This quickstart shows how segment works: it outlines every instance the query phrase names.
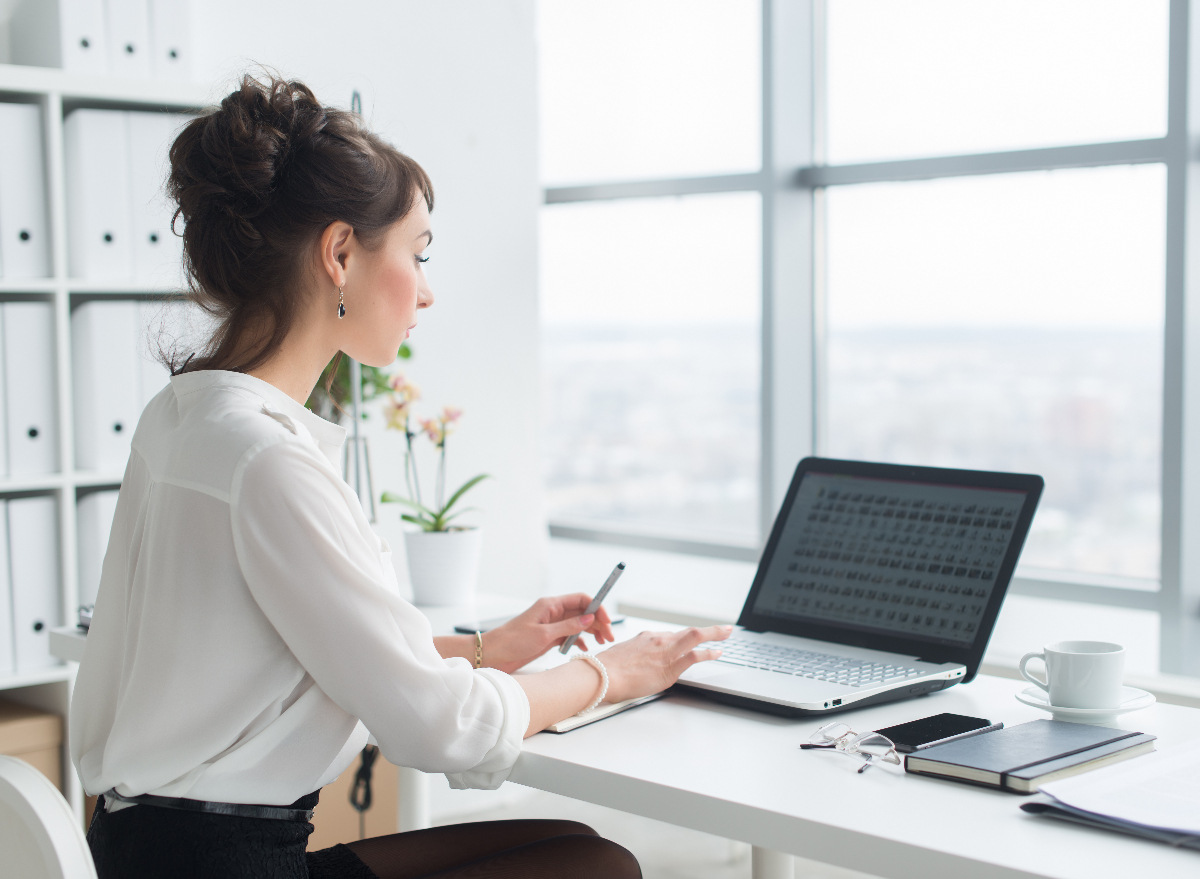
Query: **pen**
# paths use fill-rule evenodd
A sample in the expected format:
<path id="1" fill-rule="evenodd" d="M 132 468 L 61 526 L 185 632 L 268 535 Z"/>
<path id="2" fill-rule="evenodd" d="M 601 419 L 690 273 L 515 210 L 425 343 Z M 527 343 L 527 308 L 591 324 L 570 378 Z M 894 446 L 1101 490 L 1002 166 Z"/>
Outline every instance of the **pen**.
<path id="1" fill-rule="evenodd" d="M 583 615 L 593 614 L 597 611 L 611 589 L 626 567 L 623 562 L 619 562 L 587 607 Z M 560 648 L 560 654 L 566 654 L 579 636 L 578 632 L 568 637 Z"/>

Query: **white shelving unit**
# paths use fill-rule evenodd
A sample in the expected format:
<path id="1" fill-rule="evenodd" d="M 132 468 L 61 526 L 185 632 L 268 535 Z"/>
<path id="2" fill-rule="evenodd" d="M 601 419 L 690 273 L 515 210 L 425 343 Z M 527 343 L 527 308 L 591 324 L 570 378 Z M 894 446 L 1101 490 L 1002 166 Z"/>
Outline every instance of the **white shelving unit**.
<path id="1" fill-rule="evenodd" d="M 0 479 L 0 499 L 30 493 L 54 495 L 58 502 L 59 588 L 65 623 L 71 623 L 77 603 L 76 504 L 78 489 L 120 486 L 122 473 L 78 472 L 74 466 L 74 397 L 72 383 L 70 318 L 74 296 L 144 299 L 172 292 L 139 284 L 100 283 L 68 277 L 63 124 L 66 113 L 81 108 L 176 112 L 195 111 L 209 104 L 206 91 L 197 85 L 82 76 L 59 70 L 0 64 L 0 101 L 39 104 L 43 121 L 52 278 L 21 280 L 0 279 L 0 300 L 35 300 L 53 302 L 55 318 L 55 384 L 58 406 L 59 472 L 31 478 Z M 74 678 L 74 666 L 62 665 L 0 678 L 1 695 L 67 717 Z M 82 815 L 82 792 L 64 747 L 64 777 L 67 801 Z"/>

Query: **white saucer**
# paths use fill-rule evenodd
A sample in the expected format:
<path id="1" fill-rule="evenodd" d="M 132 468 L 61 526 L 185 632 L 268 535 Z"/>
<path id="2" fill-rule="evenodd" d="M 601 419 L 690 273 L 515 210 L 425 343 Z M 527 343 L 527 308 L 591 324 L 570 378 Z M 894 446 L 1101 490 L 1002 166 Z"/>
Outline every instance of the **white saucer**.
<path id="1" fill-rule="evenodd" d="M 1085 709 L 1055 706 L 1049 705 L 1047 693 L 1038 687 L 1030 687 L 1015 695 L 1017 700 L 1026 705 L 1051 712 L 1054 720 L 1102 725 L 1113 721 L 1119 715 L 1146 708 L 1155 703 L 1156 699 L 1152 693 L 1133 687 L 1122 687 L 1122 702 L 1118 708 L 1107 708 Z"/>

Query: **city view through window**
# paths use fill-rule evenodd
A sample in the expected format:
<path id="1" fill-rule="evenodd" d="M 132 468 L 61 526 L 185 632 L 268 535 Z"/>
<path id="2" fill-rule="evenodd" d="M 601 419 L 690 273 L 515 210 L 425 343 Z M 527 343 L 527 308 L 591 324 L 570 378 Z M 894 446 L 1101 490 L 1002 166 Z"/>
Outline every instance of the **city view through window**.
<path id="1" fill-rule="evenodd" d="M 816 225 L 823 230 L 816 319 L 817 452 L 831 457 L 1039 473 L 1047 487 L 1021 560 L 1024 568 L 1142 579 L 1149 589 L 1160 573 L 1166 171 L 1160 164 L 1145 164 L 832 186 L 820 191 Z M 551 204 L 542 211 L 543 445 L 551 522 L 754 546 L 760 539 L 761 245 L 758 193 L 723 193 Z M 830 0 L 827 7 L 825 158 L 837 164 L 1160 137 L 1166 131 L 1166 0 L 988 0 L 894 5 L 890 0 Z M 758 3 L 663 1 L 635 34 L 592 4 L 559 1 L 542 4 L 543 178 L 550 186 L 752 171 L 758 146 Z M 614 73 L 592 62 L 602 56 L 623 59 Z M 809 377 L 774 376 L 781 387 Z"/>

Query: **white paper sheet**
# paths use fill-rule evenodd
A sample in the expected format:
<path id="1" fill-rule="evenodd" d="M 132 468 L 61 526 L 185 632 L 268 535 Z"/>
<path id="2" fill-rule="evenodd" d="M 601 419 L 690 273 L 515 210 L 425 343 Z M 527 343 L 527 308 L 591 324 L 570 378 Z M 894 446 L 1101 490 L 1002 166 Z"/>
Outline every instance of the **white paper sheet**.
<path id="1" fill-rule="evenodd" d="M 1162 750 L 1090 773 L 1044 785 L 1040 791 L 1072 807 L 1123 821 L 1200 835 L 1200 750 L 1193 745 Z"/>

